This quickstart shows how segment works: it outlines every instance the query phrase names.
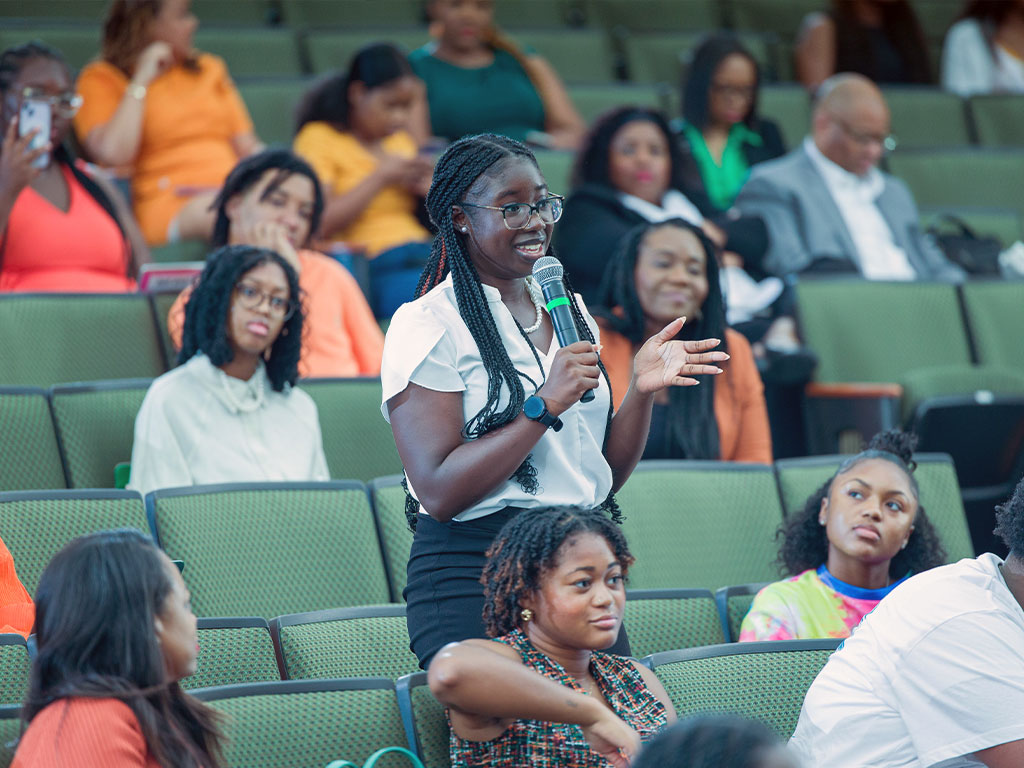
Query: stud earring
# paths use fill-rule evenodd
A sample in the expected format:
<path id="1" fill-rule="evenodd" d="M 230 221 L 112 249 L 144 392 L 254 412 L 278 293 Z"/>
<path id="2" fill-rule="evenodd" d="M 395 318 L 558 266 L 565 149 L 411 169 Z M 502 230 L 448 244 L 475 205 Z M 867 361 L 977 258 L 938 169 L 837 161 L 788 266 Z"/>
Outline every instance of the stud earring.
<path id="1" fill-rule="evenodd" d="M 905 539 L 901 546 L 901 550 L 905 549 L 907 546 L 909 542 L 909 539 L 906 540 Z"/>
<path id="2" fill-rule="evenodd" d="M 532 610 L 528 608 L 523 608 L 520 613 L 521 618 L 524 622 L 528 622 L 532 619 L 534 615 Z"/>
<path id="3" fill-rule="evenodd" d="M 460 231 L 463 233 L 467 233 L 468 230 L 467 227 L 463 226 Z"/>
<path id="4" fill-rule="evenodd" d="M 826 522 L 824 518 L 819 518 L 819 523 L 821 526 L 825 526 L 826 524 Z"/>

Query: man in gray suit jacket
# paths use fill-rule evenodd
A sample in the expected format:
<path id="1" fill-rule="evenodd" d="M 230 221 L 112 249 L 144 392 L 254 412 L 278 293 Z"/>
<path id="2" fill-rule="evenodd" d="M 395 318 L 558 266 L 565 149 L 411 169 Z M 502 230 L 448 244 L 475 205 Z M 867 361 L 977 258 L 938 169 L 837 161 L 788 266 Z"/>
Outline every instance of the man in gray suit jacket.
<path id="1" fill-rule="evenodd" d="M 889 139 L 889 110 L 880 91 L 870 80 L 859 75 L 840 74 L 822 84 L 813 117 L 812 135 L 805 139 L 803 145 L 783 157 L 754 166 L 735 203 L 743 215 L 761 216 L 767 227 L 770 243 L 762 265 L 768 273 L 783 275 L 824 268 L 855 271 L 872 280 L 961 280 L 964 276 L 920 230 L 917 206 L 905 183 L 877 168 Z"/>

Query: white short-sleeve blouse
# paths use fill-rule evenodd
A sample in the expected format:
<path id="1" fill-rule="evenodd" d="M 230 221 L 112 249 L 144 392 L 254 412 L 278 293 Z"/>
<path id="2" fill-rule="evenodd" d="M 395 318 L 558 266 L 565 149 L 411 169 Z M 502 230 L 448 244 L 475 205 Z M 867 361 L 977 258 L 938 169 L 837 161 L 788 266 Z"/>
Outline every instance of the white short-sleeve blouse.
<path id="1" fill-rule="evenodd" d="M 410 382 L 431 390 L 463 393 L 463 424 L 469 421 L 486 403 L 488 378 L 476 343 L 459 312 L 450 276 L 422 297 L 397 309 L 386 334 L 382 366 L 382 414 L 388 419 L 388 400 L 403 391 Z M 531 508 L 552 506 L 595 507 L 603 502 L 612 488 L 612 473 L 602 451 L 610 399 L 608 384 L 602 376 L 593 402 L 576 404 L 560 416 L 564 427 L 558 432 L 548 429 L 530 453 L 538 472 L 539 491 L 535 496 L 524 491 L 516 481 L 509 479 L 473 506 L 453 517 L 457 521 L 467 521 L 485 516 L 508 506 Z M 530 344 L 525 340 L 496 288 L 482 285 L 488 305 L 513 364 L 540 387 L 559 347 L 554 337 L 548 350 L 536 350 L 545 370 L 540 370 Z M 596 339 L 600 339 L 597 326 L 577 294 L 577 301 Z M 498 405 L 499 410 L 509 402 L 509 392 L 503 386 Z M 522 378 L 527 398 L 535 391 L 529 379 Z M 415 490 L 410 480 L 409 489 L 415 498 Z"/>

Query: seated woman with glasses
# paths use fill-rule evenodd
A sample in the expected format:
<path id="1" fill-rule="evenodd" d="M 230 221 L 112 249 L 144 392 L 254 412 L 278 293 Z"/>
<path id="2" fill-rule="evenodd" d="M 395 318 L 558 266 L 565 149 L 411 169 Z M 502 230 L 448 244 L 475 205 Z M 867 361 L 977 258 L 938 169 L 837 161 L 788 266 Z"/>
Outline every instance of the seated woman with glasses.
<path id="1" fill-rule="evenodd" d="M 323 450 L 317 409 L 310 396 L 295 387 L 304 320 L 299 301 L 298 277 L 291 265 L 275 252 L 250 246 L 226 246 L 212 254 L 187 304 L 182 348 L 178 356 L 179 367 L 153 381 L 136 418 L 129 487 L 144 494 L 159 488 L 229 482 L 328 480 L 329 475 Z"/>
<path id="2" fill-rule="evenodd" d="M 125 200 L 110 183 L 74 160 L 64 143 L 81 100 L 74 92 L 67 64 L 60 52 L 37 41 L 6 49 L 0 56 L 0 121 L 4 127 L 0 152 L 0 291 L 45 292 L 117 292 L 134 290 L 137 265 L 149 260 L 148 251 Z M 24 136 L 18 123 L 24 108 L 34 110 L 50 126 L 45 137 L 27 129 Z"/>

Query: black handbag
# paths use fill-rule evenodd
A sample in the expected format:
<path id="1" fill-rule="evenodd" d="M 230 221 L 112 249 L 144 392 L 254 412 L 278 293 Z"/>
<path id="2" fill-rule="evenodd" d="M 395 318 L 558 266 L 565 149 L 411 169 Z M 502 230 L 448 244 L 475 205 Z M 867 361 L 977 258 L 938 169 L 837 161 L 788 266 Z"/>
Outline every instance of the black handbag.
<path id="1" fill-rule="evenodd" d="M 927 229 L 928 233 L 951 262 L 959 266 L 971 275 L 1000 275 L 998 258 L 1003 248 L 1002 242 L 996 237 L 988 235 L 979 235 L 961 219 L 953 215 L 944 214 Z"/>

